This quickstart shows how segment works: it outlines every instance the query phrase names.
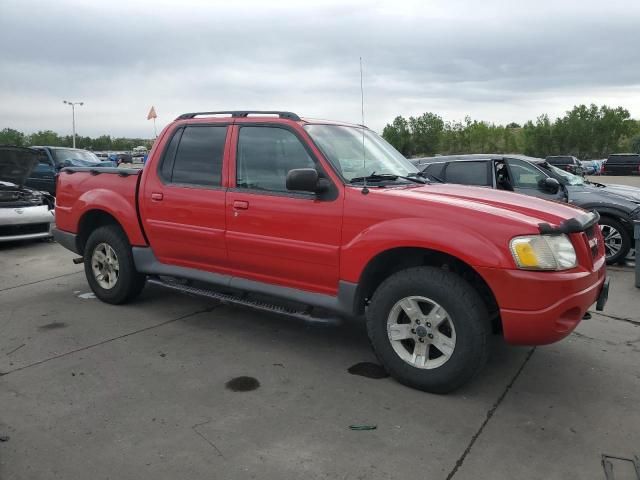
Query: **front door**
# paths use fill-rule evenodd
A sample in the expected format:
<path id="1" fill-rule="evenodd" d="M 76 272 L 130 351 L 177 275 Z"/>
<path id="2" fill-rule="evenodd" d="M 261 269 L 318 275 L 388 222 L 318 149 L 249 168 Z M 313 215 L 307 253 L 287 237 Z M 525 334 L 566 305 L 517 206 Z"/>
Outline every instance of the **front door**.
<path id="1" fill-rule="evenodd" d="M 162 263 L 213 271 L 223 271 L 229 266 L 224 238 L 226 181 L 223 169 L 227 134 L 230 129 L 227 125 L 196 125 L 177 127 L 171 134 L 168 143 L 163 147 L 164 151 L 158 167 L 145 173 L 144 188 L 140 199 L 145 231 L 154 254 Z"/>
<path id="2" fill-rule="evenodd" d="M 549 176 L 532 164 L 523 160 L 510 158 L 507 162 L 509 174 L 509 179 L 514 191 L 518 193 L 550 200 L 561 200 L 566 199 L 564 191 L 561 187 L 556 194 L 542 188 L 540 183 Z"/>
<path id="3" fill-rule="evenodd" d="M 342 191 L 333 182 L 330 191 L 320 196 L 310 193 L 288 191 L 285 185 L 287 173 L 296 168 L 316 168 L 321 177 L 329 179 L 320 161 L 305 143 L 301 132 L 297 132 L 292 128 L 246 124 L 237 126 L 237 147 L 235 161 L 231 161 L 230 189 L 227 195 L 227 243 L 230 262 L 236 276 L 320 293 L 333 294 L 337 292 L 339 276 L 339 259 L 342 219 Z"/>

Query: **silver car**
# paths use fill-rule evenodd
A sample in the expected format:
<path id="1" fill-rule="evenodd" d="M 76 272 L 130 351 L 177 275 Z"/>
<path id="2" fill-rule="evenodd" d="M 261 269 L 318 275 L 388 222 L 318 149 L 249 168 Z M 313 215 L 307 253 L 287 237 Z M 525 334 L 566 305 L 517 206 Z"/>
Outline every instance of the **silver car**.
<path id="1" fill-rule="evenodd" d="M 0 146 L 0 242 L 45 238 L 50 237 L 55 223 L 54 198 L 46 192 L 42 192 L 25 187 L 24 184 L 33 168 L 38 164 L 41 154 L 31 149 L 11 146 Z"/>

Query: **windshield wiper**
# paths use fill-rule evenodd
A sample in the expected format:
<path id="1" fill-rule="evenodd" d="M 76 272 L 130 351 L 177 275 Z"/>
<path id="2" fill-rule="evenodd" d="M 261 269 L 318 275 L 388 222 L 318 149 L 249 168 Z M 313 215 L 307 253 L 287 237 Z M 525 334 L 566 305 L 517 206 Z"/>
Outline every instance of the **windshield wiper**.
<path id="1" fill-rule="evenodd" d="M 440 183 L 446 183 L 442 179 L 430 173 L 426 173 L 425 171 L 420 171 L 416 173 L 410 173 L 408 176 L 410 177 L 415 176 L 428 179 L 433 180 Z"/>
<path id="2" fill-rule="evenodd" d="M 584 182 L 591 185 L 595 185 L 597 187 L 603 188 L 607 186 L 601 183 L 600 183 L 585 179 Z"/>
<path id="3" fill-rule="evenodd" d="M 421 184 L 425 184 L 426 182 L 424 179 L 416 177 L 405 176 L 385 173 L 381 174 L 377 174 L 374 172 L 368 176 L 354 177 L 348 182 L 352 184 L 367 181 L 375 182 L 388 181 L 393 181 L 398 179 L 402 179 Z"/>

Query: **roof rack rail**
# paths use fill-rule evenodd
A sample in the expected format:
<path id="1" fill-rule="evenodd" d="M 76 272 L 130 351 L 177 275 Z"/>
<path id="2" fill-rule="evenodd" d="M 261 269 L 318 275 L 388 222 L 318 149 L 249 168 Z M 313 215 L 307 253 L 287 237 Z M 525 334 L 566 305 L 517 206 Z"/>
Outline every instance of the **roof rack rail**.
<path id="1" fill-rule="evenodd" d="M 177 117 L 176 120 L 189 119 L 195 118 L 197 116 L 201 116 L 223 114 L 228 114 L 235 118 L 245 118 L 253 114 L 261 114 L 278 115 L 278 117 L 295 121 L 299 121 L 300 117 L 296 114 L 292 112 L 282 111 L 261 111 L 243 110 L 241 111 L 218 111 L 200 112 L 186 113 Z"/>

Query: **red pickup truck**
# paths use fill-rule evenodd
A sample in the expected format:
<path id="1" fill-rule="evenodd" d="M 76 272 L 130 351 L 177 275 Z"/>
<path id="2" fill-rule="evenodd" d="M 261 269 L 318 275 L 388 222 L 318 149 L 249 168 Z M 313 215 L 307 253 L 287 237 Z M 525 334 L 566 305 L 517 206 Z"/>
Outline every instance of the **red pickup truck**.
<path id="1" fill-rule="evenodd" d="M 304 318 L 333 316 L 365 318 L 370 341 L 378 358 L 393 377 L 410 386 L 431 392 L 446 393 L 467 382 L 482 366 L 488 354 L 488 335 L 500 331 L 508 343 L 537 345 L 557 341 L 570 333 L 595 301 L 601 310 L 608 296 L 603 244 L 596 213 L 508 192 L 441 183 L 424 175 L 379 136 L 363 126 L 303 119 L 290 112 L 233 112 L 185 113 L 165 128 L 156 142 L 142 171 L 118 168 L 65 168 L 58 177 L 55 239 L 65 247 L 83 256 L 87 280 L 98 298 L 114 305 L 133 299 L 149 282 L 222 300 Z"/>

